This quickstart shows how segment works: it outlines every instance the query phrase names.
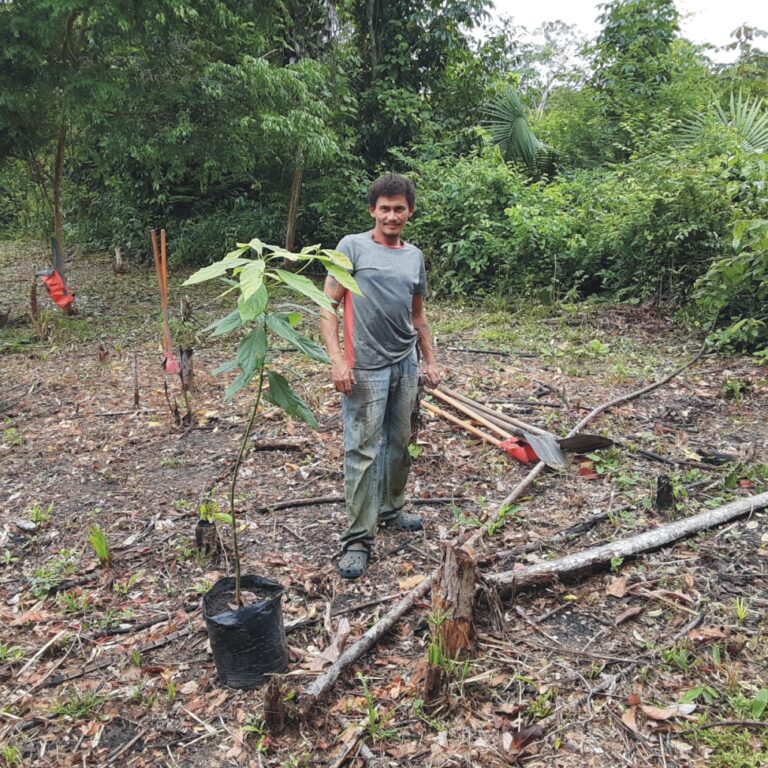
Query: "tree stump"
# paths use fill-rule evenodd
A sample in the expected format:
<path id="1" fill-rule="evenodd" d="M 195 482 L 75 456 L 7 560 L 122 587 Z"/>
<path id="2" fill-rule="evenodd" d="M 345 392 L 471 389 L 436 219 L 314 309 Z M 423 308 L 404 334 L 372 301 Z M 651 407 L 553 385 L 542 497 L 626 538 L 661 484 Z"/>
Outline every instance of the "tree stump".
<path id="1" fill-rule="evenodd" d="M 195 530 L 195 538 L 198 557 L 205 561 L 212 560 L 218 555 L 219 549 L 219 542 L 217 529 L 215 523 L 207 520 L 198 519 Z"/>
<path id="2" fill-rule="evenodd" d="M 423 693 L 423 698 L 425 706 L 430 707 L 434 706 L 440 699 L 442 695 L 443 671 L 442 667 L 437 665 L 428 663 L 425 671 Z"/>
<path id="3" fill-rule="evenodd" d="M 668 475 L 660 474 L 657 479 L 655 499 L 654 506 L 657 511 L 663 511 L 667 510 L 673 506 L 675 501 L 673 488 L 671 480 Z"/>
<path id="4" fill-rule="evenodd" d="M 432 607 L 436 622 L 435 633 L 444 654 L 449 658 L 455 658 L 460 654 L 470 649 L 474 635 L 473 614 L 473 607 L 476 576 L 476 560 L 470 553 L 447 542 L 444 548 L 442 561 L 432 588 Z"/>
<path id="5" fill-rule="evenodd" d="M 285 691 L 283 690 L 282 679 L 278 674 L 270 678 L 264 693 L 264 719 L 266 726 L 270 733 L 277 734 L 285 727 L 287 717 L 286 716 Z"/>

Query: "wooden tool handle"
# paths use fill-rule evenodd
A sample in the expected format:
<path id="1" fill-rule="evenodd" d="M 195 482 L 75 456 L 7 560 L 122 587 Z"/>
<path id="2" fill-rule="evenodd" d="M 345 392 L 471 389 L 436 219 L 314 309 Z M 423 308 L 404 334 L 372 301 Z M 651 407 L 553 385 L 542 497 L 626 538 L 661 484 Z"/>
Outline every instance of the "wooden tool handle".
<path id="1" fill-rule="evenodd" d="M 489 429 L 499 435 L 504 439 L 509 438 L 511 433 L 506 431 L 466 405 L 451 397 L 438 389 L 433 389 L 430 394 L 435 397 L 452 406 L 452 407 L 468 416 L 478 423 Z"/>
<path id="2" fill-rule="evenodd" d="M 520 430 L 533 434 L 545 435 L 550 434 L 545 430 L 517 419 L 507 414 L 494 409 L 489 408 L 463 395 L 444 386 L 441 386 L 442 391 L 455 399 L 465 403 L 478 410 L 487 414 L 492 414 L 496 417 L 506 422 Z"/>
<path id="3" fill-rule="evenodd" d="M 499 448 L 501 441 L 487 434 L 476 428 L 467 422 L 461 420 L 449 413 L 427 401 L 423 399 L 422 405 L 425 409 L 447 420 L 484 441 L 489 443 Z"/>

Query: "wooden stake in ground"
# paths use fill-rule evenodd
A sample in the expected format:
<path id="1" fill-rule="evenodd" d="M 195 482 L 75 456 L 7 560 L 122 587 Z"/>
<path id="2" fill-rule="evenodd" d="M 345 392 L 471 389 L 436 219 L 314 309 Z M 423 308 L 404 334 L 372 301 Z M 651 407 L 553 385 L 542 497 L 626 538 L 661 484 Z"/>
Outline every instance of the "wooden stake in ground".
<path id="1" fill-rule="evenodd" d="M 137 411 L 140 407 L 140 394 L 139 390 L 138 367 L 138 362 L 137 353 L 134 352 L 133 357 L 133 397 L 134 407 Z"/>
<path id="2" fill-rule="evenodd" d="M 270 733 L 277 734 L 281 732 L 285 726 L 286 718 L 285 692 L 281 681 L 281 677 L 276 675 L 270 678 L 264 694 L 264 721 Z"/>
<path id="3" fill-rule="evenodd" d="M 33 321 L 38 318 L 39 312 L 37 297 L 37 275 L 34 275 L 30 287 L 30 316 Z"/>
<path id="4" fill-rule="evenodd" d="M 444 545 L 442 561 L 438 569 L 432 588 L 432 610 L 435 623 L 434 632 L 444 654 L 451 658 L 455 658 L 460 654 L 469 650 L 472 644 L 474 634 L 473 617 L 473 603 L 476 579 L 476 560 L 469 552 L 448 542 Z"/>
<path id="5" fill-rule="evenodd" d="M 495 586 L 504 597 L 519 588 L 548 582 L 566 577 L 572 577 L 590 569 L 610 563 L 613 558 L 623 558 L 659 548 L 699 532 L 728 522 L 738 517 L 768 506 L 768 491 L 756 496 L 735 501 L 713 510 L 708 510 L 637 535 L 612 542 L 555 560 L 543 562 L 514 571 L 485 576 L 486 580 Z"/>

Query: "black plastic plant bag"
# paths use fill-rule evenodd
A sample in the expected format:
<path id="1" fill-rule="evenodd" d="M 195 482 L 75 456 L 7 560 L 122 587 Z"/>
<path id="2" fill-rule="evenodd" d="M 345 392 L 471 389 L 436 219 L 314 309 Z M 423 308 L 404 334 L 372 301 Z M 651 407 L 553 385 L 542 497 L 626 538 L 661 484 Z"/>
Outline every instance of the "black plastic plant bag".
<path id="1" fill-rule="evenodd" d="M 253 688 L 265 682 L 269 673 L 283 673 L 287 668 L 288 656 L 281 607 L 283 588 L 280 584 L 261 577 L 245 575 L 241 579 L 241 590 L 256 593 L 261 599 L 233 611 L 227 604 L 234 602 L 235 579 L 231 577 L 220 579 L 204 597 L 204 614 L 217 672 L 223 685 L 239 689 Z"/>

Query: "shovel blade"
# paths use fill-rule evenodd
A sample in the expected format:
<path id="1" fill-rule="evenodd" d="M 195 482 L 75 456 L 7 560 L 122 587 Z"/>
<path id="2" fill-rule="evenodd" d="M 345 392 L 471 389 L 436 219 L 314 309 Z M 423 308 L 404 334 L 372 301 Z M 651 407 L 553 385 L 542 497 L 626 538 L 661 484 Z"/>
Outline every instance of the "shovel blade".
<path id="1" fill-rule="evenodd" d="M 541 435 L 524 432 L 524 438 L 533 449 L 539 459 L 546 464 L 550 468 L 559 470 L 567 468 L 567 459 L 561 447 L 556 439 L 551 435 Z"/>
<path id="2" fill-rule="evenodd" d="M 562 438 L 557 441 L 560 447 L 564 450 L 576 453 L 584 453 L 609 447 L 615 444 L 610 438 L 597 435 L 585 434 L 580 434 L 572 437 Z"/>

